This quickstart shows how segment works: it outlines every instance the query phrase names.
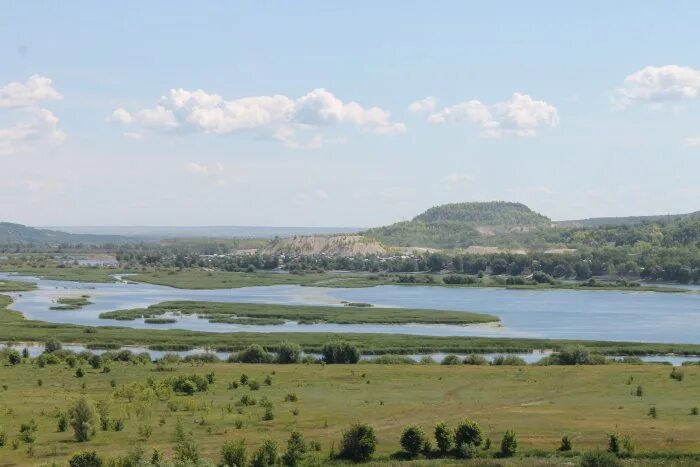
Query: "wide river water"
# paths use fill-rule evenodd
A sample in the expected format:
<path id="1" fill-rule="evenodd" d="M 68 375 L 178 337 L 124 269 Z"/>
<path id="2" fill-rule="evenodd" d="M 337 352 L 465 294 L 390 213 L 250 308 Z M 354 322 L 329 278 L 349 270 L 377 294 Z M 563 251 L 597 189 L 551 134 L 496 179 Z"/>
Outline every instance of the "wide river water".
<path id="1" fill-rule="evenodd" d="M 700 343 L 700 293 L 677 293 L 563 290 L 512 290 L 493 288 L 456 288 L 409 286 L 384 286 L 352 289 L 291 286 L 275 286 L 209 290 L 187 290 L 154 285 L 119 282 L 105 284 L 50 280 L 0 273 L 0 279 L 26 280 L 38 283 L 38 290 L 11 294 L 15 301 L 10 308 L 23 313 L 27 318 L 51 322 L 99 326 L 110 325 L 139 328 L 160 329 L 172 328 L 219 332 L 297 332 L 392 333 L 444 336 L 525 337 L 648 342 Z M 168 324 L 146 324 L 143 320 L 117 321 L 100 319 L 98 315 L 105 311 L 144 307 L 168 300 L 194 300 L 231 302 L 314 305 L 341 305 L 341 301 L 364 302 L 383 307 L 401 307 L 472 311 L 494 314 L 501 318 L 501 325 L 385 325 L 299 324 L 292 322 L 281 325 L 258 326 L 212 323 L 194 316 L 176 316 L 177 322 Z M 79 310 L 67 311 L 49 310 L 58 297 L 88 294 L 93 303 Z"/>

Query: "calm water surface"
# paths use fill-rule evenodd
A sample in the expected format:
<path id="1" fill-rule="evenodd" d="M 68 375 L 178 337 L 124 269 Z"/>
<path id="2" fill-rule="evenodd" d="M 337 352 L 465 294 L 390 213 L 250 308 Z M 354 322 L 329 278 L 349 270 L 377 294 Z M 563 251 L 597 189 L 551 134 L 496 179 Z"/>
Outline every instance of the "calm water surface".
<path id="1" fill-rule="evenodd" d="M 25 314 L 26 318 L 54 322 L 93 325 L 114 325 L 138 328 L 163 329 L 173 328 L 219 332 L 360 332 L 447 336 L 527 337 L 624 341 L 700 343 L 700 293 L 681 294 L 640 292 L 556 290 L 539 291 L 486 288 L 454 288 L 407 286 L 382 286 L 370 288 L 348 289 L 290 286 L 249 287 L 236 289 L 196 290 L 178 289 L 147 284 L 129 284 L 122 282 L 104 284 L 25 278 L 39 284 L 39 290 L 11 294 L 15 300 L 12 308 Z M 98 318 L 100 312 L 149 306 L 167 300 L 196 300 L 230 302 L 313 305 L 341 305 L 341 301 L 365 302 L 384 307 L 427 308 L 490 313 L 501 317 L 501 326 L 487 325 L 458 326 L 436 325 L 353 325 L 325 324 L 303 325 L 292 322 L 273 326 L 258 326 L 212 323 L 194 316 L 175 317 L 179 320 L 171 324 L 145 324 L 143 320 L 129 321 L 102 320 Z M 94 303 L 80 310 L 56 311 L 48 309 L 59 296 L 89 294 Z M 0 273 L 0 279 L 19 278 Z"/>

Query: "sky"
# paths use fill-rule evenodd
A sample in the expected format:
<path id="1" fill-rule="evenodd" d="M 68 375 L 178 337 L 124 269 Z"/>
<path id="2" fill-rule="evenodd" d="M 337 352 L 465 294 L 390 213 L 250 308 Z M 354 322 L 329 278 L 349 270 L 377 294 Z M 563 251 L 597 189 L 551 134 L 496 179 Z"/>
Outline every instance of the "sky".
<path id="1" fill-rule="evenodd" d="M 451 202 L 502 200 L 522 202 L 555 220 L 592 217 L 678 213 L 700 210 L 700 27 L 700 1 L 483 2 L 447 1 L 260 2 L 180 1 L 65 2 L 8 0 L 0 11 L 0 220 L 33 225 L 169 225 L 374 226 L 409 219 L 431 206 Z"/>

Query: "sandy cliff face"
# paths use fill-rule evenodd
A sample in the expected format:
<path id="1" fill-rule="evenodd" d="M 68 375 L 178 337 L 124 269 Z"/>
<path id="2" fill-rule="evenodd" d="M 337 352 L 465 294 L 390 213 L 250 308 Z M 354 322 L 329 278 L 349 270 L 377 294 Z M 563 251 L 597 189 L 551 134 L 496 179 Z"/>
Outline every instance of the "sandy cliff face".
<path id="1" fill-rule="evenodd" d="M 333 236 L 301 236 L 281 239 L 274 241 L 260 252 L 266 254 L 309 255 L 349 256 L 379 254 L 378 255 L 386 253 L 386 249 L 378 242 L 359 235 L 337 235 Z"/>

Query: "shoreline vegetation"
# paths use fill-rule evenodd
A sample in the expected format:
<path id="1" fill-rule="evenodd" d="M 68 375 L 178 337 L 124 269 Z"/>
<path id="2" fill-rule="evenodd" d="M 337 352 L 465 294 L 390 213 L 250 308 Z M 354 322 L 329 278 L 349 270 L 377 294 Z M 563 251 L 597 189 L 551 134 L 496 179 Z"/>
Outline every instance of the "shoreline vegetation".
<path id="1" fill-rule="evenodd" d="M 96 327 L 53 323 L 25 319 L 22 314 L 9 308 L 12 302 L 11 297 L 0 294 L 0 342 L 42 342 L 50 337 L 66 343 L 82 344 L 94 349 L 112 349 L 124 346 L 145 346 L 152 350 L 190 350 L 196 348 L 208 348 L 224 352 L 238 351 L 256 343 L 270 351 L 275 351 L 280 342 L 287 341 L 299 345 L 306 353 L 319 353 L 325 343 L 340 340 L 350 342 L 363 354 L 370 355 L 394 354 L 398 355 L 436 353 L 470 354 L 475 353 L 527 353 L 544 349 L 560 350 L 570 346 L 583 346 L 591 352 L 606 355 L 700 355 L 700 344 L 649 343 L 523 338 L 418 336 L 401 334 L 309 333 L 257 333 L 253 332 L 221 333 L 179 330 L 136 329 L 113 326 L 100 326 Z"/>
<path id="2" fill-rule="evenodd" d="M 252 324 L 279 324 L 292 321 L 302 324 L 332 323 L 337 324 L 434 324 L 461 325 L 495 323 L 500 321 L 497 316 L 479 313 L 454 311 L 398 308 L 378 308 L 348 304 L 342 307 L 334 306 L 309 306 L 185 301 L 169 301 L 150 306 L 145 309 L 120 310 L 101 313 L 100 318 L 124 321 L 145 318 L 149 319 L 166 315 L 194 315 L 213 323 Z"/>
<path id="3" fill-rule="evenodd" d="M 339 271 L 298 273 L 257 271 L 253 272 L 235 272 L 190 268 L 182 269 L 174 268 L 140 271 L 94 267 L 10 267 L 0 264 L 0 272 L 16 273 L 18 278 L 25 276 L 34 276 L 46 279 L 82 282 L 108 283 L 117 281 L 114 276 L 130 274 L 122 279 L 127 282 L 143 283 L 171 287 L 181 289 L 223 289 L 262 286 L 289 285 L 348 288 L 372 287 L 385 285 L 490 288 L 501 288 L 517 290 L 571 290 L 648 292 L 671 293 L 698 293 L 679 284 L 643 285 L 637 282 L 620 281 L 612 282 L 597 280 L 561 282 L 525 283 L 515 282 L 507 276 L 479 276 L 462 274 L 410 273 L 412 274 L 352 272 Z M 2 290 L 2 282 L 0 282 L 0 292 L 9 290 Z"/>
<path id="4" fill-rule="evenodd" d="M 76 310 L 81 309 L 85 306 L 89 305 L 93 303 L 89 300 L 90 296 L 88 295 L 82 295 L 78 297 L 72 296 L 62 297 L 56 298 L 56 303 L 59 304 L 50 307 L 51 310 Z"/>

